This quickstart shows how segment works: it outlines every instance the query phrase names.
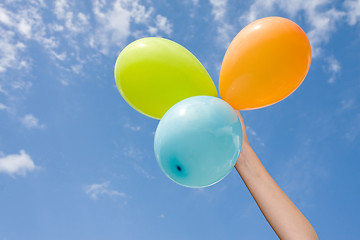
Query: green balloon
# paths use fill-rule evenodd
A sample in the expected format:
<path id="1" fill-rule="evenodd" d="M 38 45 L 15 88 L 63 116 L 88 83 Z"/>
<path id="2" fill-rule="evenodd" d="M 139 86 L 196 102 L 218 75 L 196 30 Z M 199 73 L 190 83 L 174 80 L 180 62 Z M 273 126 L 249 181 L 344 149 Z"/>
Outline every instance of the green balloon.
<path id="1" fill-rule="evenodd" d="M 205 69 L 195 56 L 190 53 L 187 49 L 176 43 L 167 39 L 151 37 L 152 38 L 144 38 L 133 42 L 123 49 L 116 61 L 114 74 L 117 87 L 124 99 L 136 110 L 152 118 L 161 119 L 165 112 L 178 102 L 189 97 L 204 95 L 218 97 L 216 88 L 211 78 Z"/>

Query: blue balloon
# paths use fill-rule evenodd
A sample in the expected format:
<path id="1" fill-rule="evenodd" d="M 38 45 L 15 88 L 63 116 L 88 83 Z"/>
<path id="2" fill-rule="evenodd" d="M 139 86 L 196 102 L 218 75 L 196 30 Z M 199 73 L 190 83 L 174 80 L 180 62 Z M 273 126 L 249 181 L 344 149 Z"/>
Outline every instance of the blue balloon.
<path id="1" fill-rule="evenodd" d="M 188 98 L 179 102 L 167 111 L 159 123 L 155 134 L 154 147 L 156 158 L 162 170 L 170 179 L 183 186 L 196 188 L 209 186 L 223 179 L 233 168 L 239 156 L 242 144 L 242 130 L 240 121 L 235 111 L 229 104 L 219 98 L 207 96 L 198 96 Z"/>

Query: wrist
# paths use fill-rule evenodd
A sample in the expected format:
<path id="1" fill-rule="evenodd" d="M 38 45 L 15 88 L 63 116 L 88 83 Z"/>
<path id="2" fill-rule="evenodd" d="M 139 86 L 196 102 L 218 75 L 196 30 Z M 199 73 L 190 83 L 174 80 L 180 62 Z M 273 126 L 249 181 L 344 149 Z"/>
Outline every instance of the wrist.
<path id="1" fill-rule="evenodd" d="M 254 154 L 255 154 L 248 141 L 244 141 L 242 147 L 239 157 L 235 165 L 235 167 L 239 173 L 242 169 L 243 169 L 248 167 L 250 162 L 254 160 Z"/>

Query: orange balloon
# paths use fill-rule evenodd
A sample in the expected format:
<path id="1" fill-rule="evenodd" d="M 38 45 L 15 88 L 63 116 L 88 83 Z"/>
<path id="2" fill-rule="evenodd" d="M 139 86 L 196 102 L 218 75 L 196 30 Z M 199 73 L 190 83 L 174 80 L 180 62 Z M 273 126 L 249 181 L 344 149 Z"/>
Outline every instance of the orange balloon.
<path id="1" fill-rule="evenodd" d="M 240 31 L 231 43 L 225 54 L 220 72 L 219 87 L 221 98 L 230 104 L 234 109 L 241 110 L 246 110 L 255 109 L 271 105 L 285 98 L 298 88 L 307 74 L 311 63 L 311 47 L 308 38 L 302 29 L 295 23 L 287 19 L 279 17 L 267 17 L 253 22 Z"/>

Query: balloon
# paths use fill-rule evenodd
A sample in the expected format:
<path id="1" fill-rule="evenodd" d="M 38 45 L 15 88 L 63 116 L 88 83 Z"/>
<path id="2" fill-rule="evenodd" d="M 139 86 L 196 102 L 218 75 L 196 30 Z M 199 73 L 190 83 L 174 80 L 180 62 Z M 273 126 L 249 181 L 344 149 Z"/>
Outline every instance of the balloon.
<path id="1" fill-rule="evenodd" d="M 178 102 L 186 98 L 199 95 L 218 96 L 216 88 L 208 73 L 198 60 L 190 52 L 180 45 L 167 39 L 150 37 L 137 40 L 128 45 L 119 55 L 116 62 L 114 73 L 116 82 L 118 89 L 125 100 L 136 110 L 152 118 L 160 119 L 168 109 Z"/>
<path id="2" fill-rule="evenodd" d="M 287 19 L 279 17 L 267 17 L 256 21 L 250 24 L 240 31 L 231 43 L 225 54 L 220 72 L 219 89 L 221 98 L 228 102 L 234 109 L 241 110 L 246 110 L 260 108 L 273 104 L 287 97 L 300 85 L 307 74 L 311 61 L 311 47 L 308 38 L 302 29 L 293 22 Z"/>
<path id="3" fill-rule="evenodd" d="M 239 156 L 242 144 L 242 130 L 240 121 L 236 113 L 230 105 L 224 101 L 218 98 L 207 96 L 196 96 L 184 100 L 174 105 L 163 117 L 159 123 L 155 134 L 154 147 L 156 158 L 161 168 L 166 175 L 178 184 L 189 187 L 205 187 L 213 184 L 219 181 L 227 175 L 233 168 Z"/>

